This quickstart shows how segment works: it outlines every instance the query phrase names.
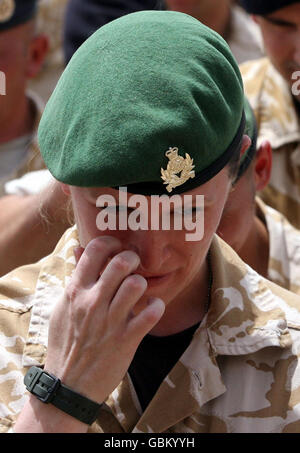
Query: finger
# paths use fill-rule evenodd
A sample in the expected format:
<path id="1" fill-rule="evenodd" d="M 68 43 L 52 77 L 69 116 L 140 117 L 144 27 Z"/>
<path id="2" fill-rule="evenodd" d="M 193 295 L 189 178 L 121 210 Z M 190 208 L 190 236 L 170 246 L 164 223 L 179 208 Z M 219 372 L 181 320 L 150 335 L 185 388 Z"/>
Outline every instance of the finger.
<path id="1" fill-rule="evenodd" d="M 127 321 L 131 311 L 138 301 L 143 295 L 147 288 L 147 283 L 146 279 L 141 276 L 142 275 L 134 274 L 126 278 L 125 279 L 117 291 L 113 299 L 109 308 L 109 314 L 112 321 L 117 323 L 121 320 Z"/>
<path id="2" fill-rule="evenodd" d="M 77 265 L 79 261 L 81 256 L 85 249 L 79 246 L 80 247 L 75 247 L 73 252 L 74 252 L 75 259 L 76 265 Z"/>
<path id="3" fill-rule="evenodd" d="M 111 260 L 107 265 L 97 283 L 95 288 L 101 295 L 102 300 L 110 304 L 113 298 L 117 292 L 124 279 L 134 272 L 140 264 L 140 260 L 137 254 L 132 251 L 127 250 L 121 252 L 114 256 Z"/>
<path id="4" fill-rule="evenodd" d="M 128 334 L 128 339 L 135 342 L 139 344 L 146 334 L 148 334 L 151 330 L 159 321 L 162 317 L 165 311 L 165 304 L 161 299 L 157 298 L 150 298 L 147 307 L 141 311 L 138 315 L 134 317 L 129 321 L 127 330 Z"/>
<path id="5" fill-rule="evenodd" d="M 85 287 L 89 287 L 94 284 L 98 280 L 101 273 L 109 258 L 117 253 L 121 250 L 121 242 L 116 238 L 109 236 L 102 236 L 94 239 L 89 242 L 81 256 L 74 273 L 73 282 Z"/>

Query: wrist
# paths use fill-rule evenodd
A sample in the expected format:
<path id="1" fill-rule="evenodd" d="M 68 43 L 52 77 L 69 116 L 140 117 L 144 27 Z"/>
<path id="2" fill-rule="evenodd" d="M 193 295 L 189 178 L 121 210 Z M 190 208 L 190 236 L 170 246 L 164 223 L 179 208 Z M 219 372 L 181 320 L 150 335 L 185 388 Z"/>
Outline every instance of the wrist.
<path id="1" fill-rule="evenodd" d="M 34 395 L 38 400 L 45 404 L 50 404 L 78 420 L 86 424 L 90 425 L 97 419 L 101 405 L 62 383 L 59 378 L 48 371 L 36 366 L 32 366 L 27 372 L 24 378 L 24 383 L 28 391 Z"/>
<path id="2" fill-rule="evenodd" d="M 40 401 L 34 396 L 30 394 L 29 398 L 18 418 L 13 432 L 20 433 L 86 433 L 88 429 L 88 425 L 76 419 L 50 404 L 45 404 Z"/>

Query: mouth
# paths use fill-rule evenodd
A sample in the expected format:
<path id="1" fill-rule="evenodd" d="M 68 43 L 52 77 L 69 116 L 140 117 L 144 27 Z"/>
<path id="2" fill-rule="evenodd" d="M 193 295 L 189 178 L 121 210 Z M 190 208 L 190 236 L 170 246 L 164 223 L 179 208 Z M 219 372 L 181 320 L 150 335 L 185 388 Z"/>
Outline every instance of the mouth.
<path id="1" fill-rule="evenodd" d="M 140 274 L 147 280 L 148 288 L 151 287 L 158 286 L 165 283 L 170 279 L 173 274 L 173 272 L 168 273 L 163 275 L 147 275 Z"/>

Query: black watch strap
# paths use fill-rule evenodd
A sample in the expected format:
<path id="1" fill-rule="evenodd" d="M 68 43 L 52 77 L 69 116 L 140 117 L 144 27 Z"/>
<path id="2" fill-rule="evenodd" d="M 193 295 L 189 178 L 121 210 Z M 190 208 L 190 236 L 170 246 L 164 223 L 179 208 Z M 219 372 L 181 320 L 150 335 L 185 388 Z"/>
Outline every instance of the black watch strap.
<path id="1" fill-rule="evenodd" d="M 45 403 L 50 403 L 66 413 L 74 417 L 82 422 L 90 425 L 95 421 L 98 415 L 101 405 L 78 393 L 61 383 L 60 379 L 38 367 L 34 366 L 29 369 L 24 378 L 24 383 L 28 391 L 35 395 L 39 400 Z"/>

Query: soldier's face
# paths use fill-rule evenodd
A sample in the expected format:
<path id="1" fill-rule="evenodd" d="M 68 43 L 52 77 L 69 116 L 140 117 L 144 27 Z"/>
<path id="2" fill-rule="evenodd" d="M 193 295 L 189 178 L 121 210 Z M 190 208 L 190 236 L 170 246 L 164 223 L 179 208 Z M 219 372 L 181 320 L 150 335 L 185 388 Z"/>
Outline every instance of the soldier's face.
<path id="1" fill-rule="evenodd" d="M 153 296 L 161 297 L 166 303 L 192 291 L 197 286 L 209 247 L 219 222 L 226 199 L 231 187 L 231 182 L 228 176 L 227 168 L 225 168 L 218 175 L 198 189 L 184 193 L 192 195 L 204 195 L 204 235 L 202 240 L 196 241 L 186 241 L 186 235 L 187 231 L 184 229 L 180 231 L 174 229 L 153 231 L 150 227 L 146 230 L 133 231 L 129 229 L 124 231 L 116 230 L 100 231 L 97 227 L 96 220 L 101 209 L 95 205 L 99 196 L 106 194 L 114 196 L 118 200 L 118 191 L 113 189 L 97 188 L 81 188 L 71 187 L 70 191 L 72 199 L 76 223 L 78 227 L 80 243 L 83 248 L 95 237 L 109 235 L 117 237 L 121 242 L 124 250 L 133 250 L 139 255 L 141 263 L 136 272 L 147 278 L 148 288 L 144 296 L 146 298 Z M 150 197 L 146 197 L 151 205 Z"/>
<path id="2" fill-rule="evenodd" d="M 269 141 L 264 140 L 256 151 L 256 155 L 246 171 L 235 185 L 228 197 L 217 232 L 236 252 L 242 256 L 252 244 L 249 240 L 252 232 L 257 230 L 255 228 L 256 206 L 255 199 L 256 193 L 263 190 L 269 182 L 272 168 L 272 149 Z"/>
<path id="3" fill-rule="evenodd" d="M 222 218 L 217 232 L 222 239 L 224 240 L 239 254 L 245 245 L 252 229 L 255 215 L 255 195 L 256 191 L 254 173 L 254 167 L 253 162 L 245 173 L 236 184 L 230 193 L 223 211 Z"/>
<path id="4" fill-rule="evenodd" d="M 25 96 L 28 79 L 33 78 L 38 74 L 47 52 L 48 48 L 48 38 L 44 35 L 35 35 L 35 22 L 32 20 L 11 29 L 0 32 L 0 69 L 5 75 L 6 94 L 0 97 L 0 124 L 4 125 L 7 121 L 13 123 L 21 101 Z"/>
<path id="5" fill-rule="evenodd" d="M 168 9 L 188 14 L 198 18 L 201 20 L 201 16 L 206 14 L 209 11 L 211 11 L 212 6 L 214 3 L 220 5 L 220 3 L 224 3 L 229 4 L 231 0 L 214 0 L 214 2 L 211 0 L 166 0 L 166 4 Z"/>
<path id="6" fill-rule="evenodd" d="M 15 114 L 15 110 L 18 104 L 18 100 L 23 97 L 25 91 L 26 83 L 27 47 L 28 38 L 27 37 L 28 29 L 27 24 L 0 32 L 0 70 L 5 74 L 6 84 L 6 96 L 0 96 L 0 110 L 1 120 L 4 115 L 8 116 Z"/>
<path id="7" fill-rule="evenodd" d="M 256 21 L 260 25 L 264 41 L 265 49 L 273 64 L 291 86 L 295 81 L 292 77 L 293 73 L 300 70 L 300 3 L 295 3 L 264 17 L 255 16 Z"/>

